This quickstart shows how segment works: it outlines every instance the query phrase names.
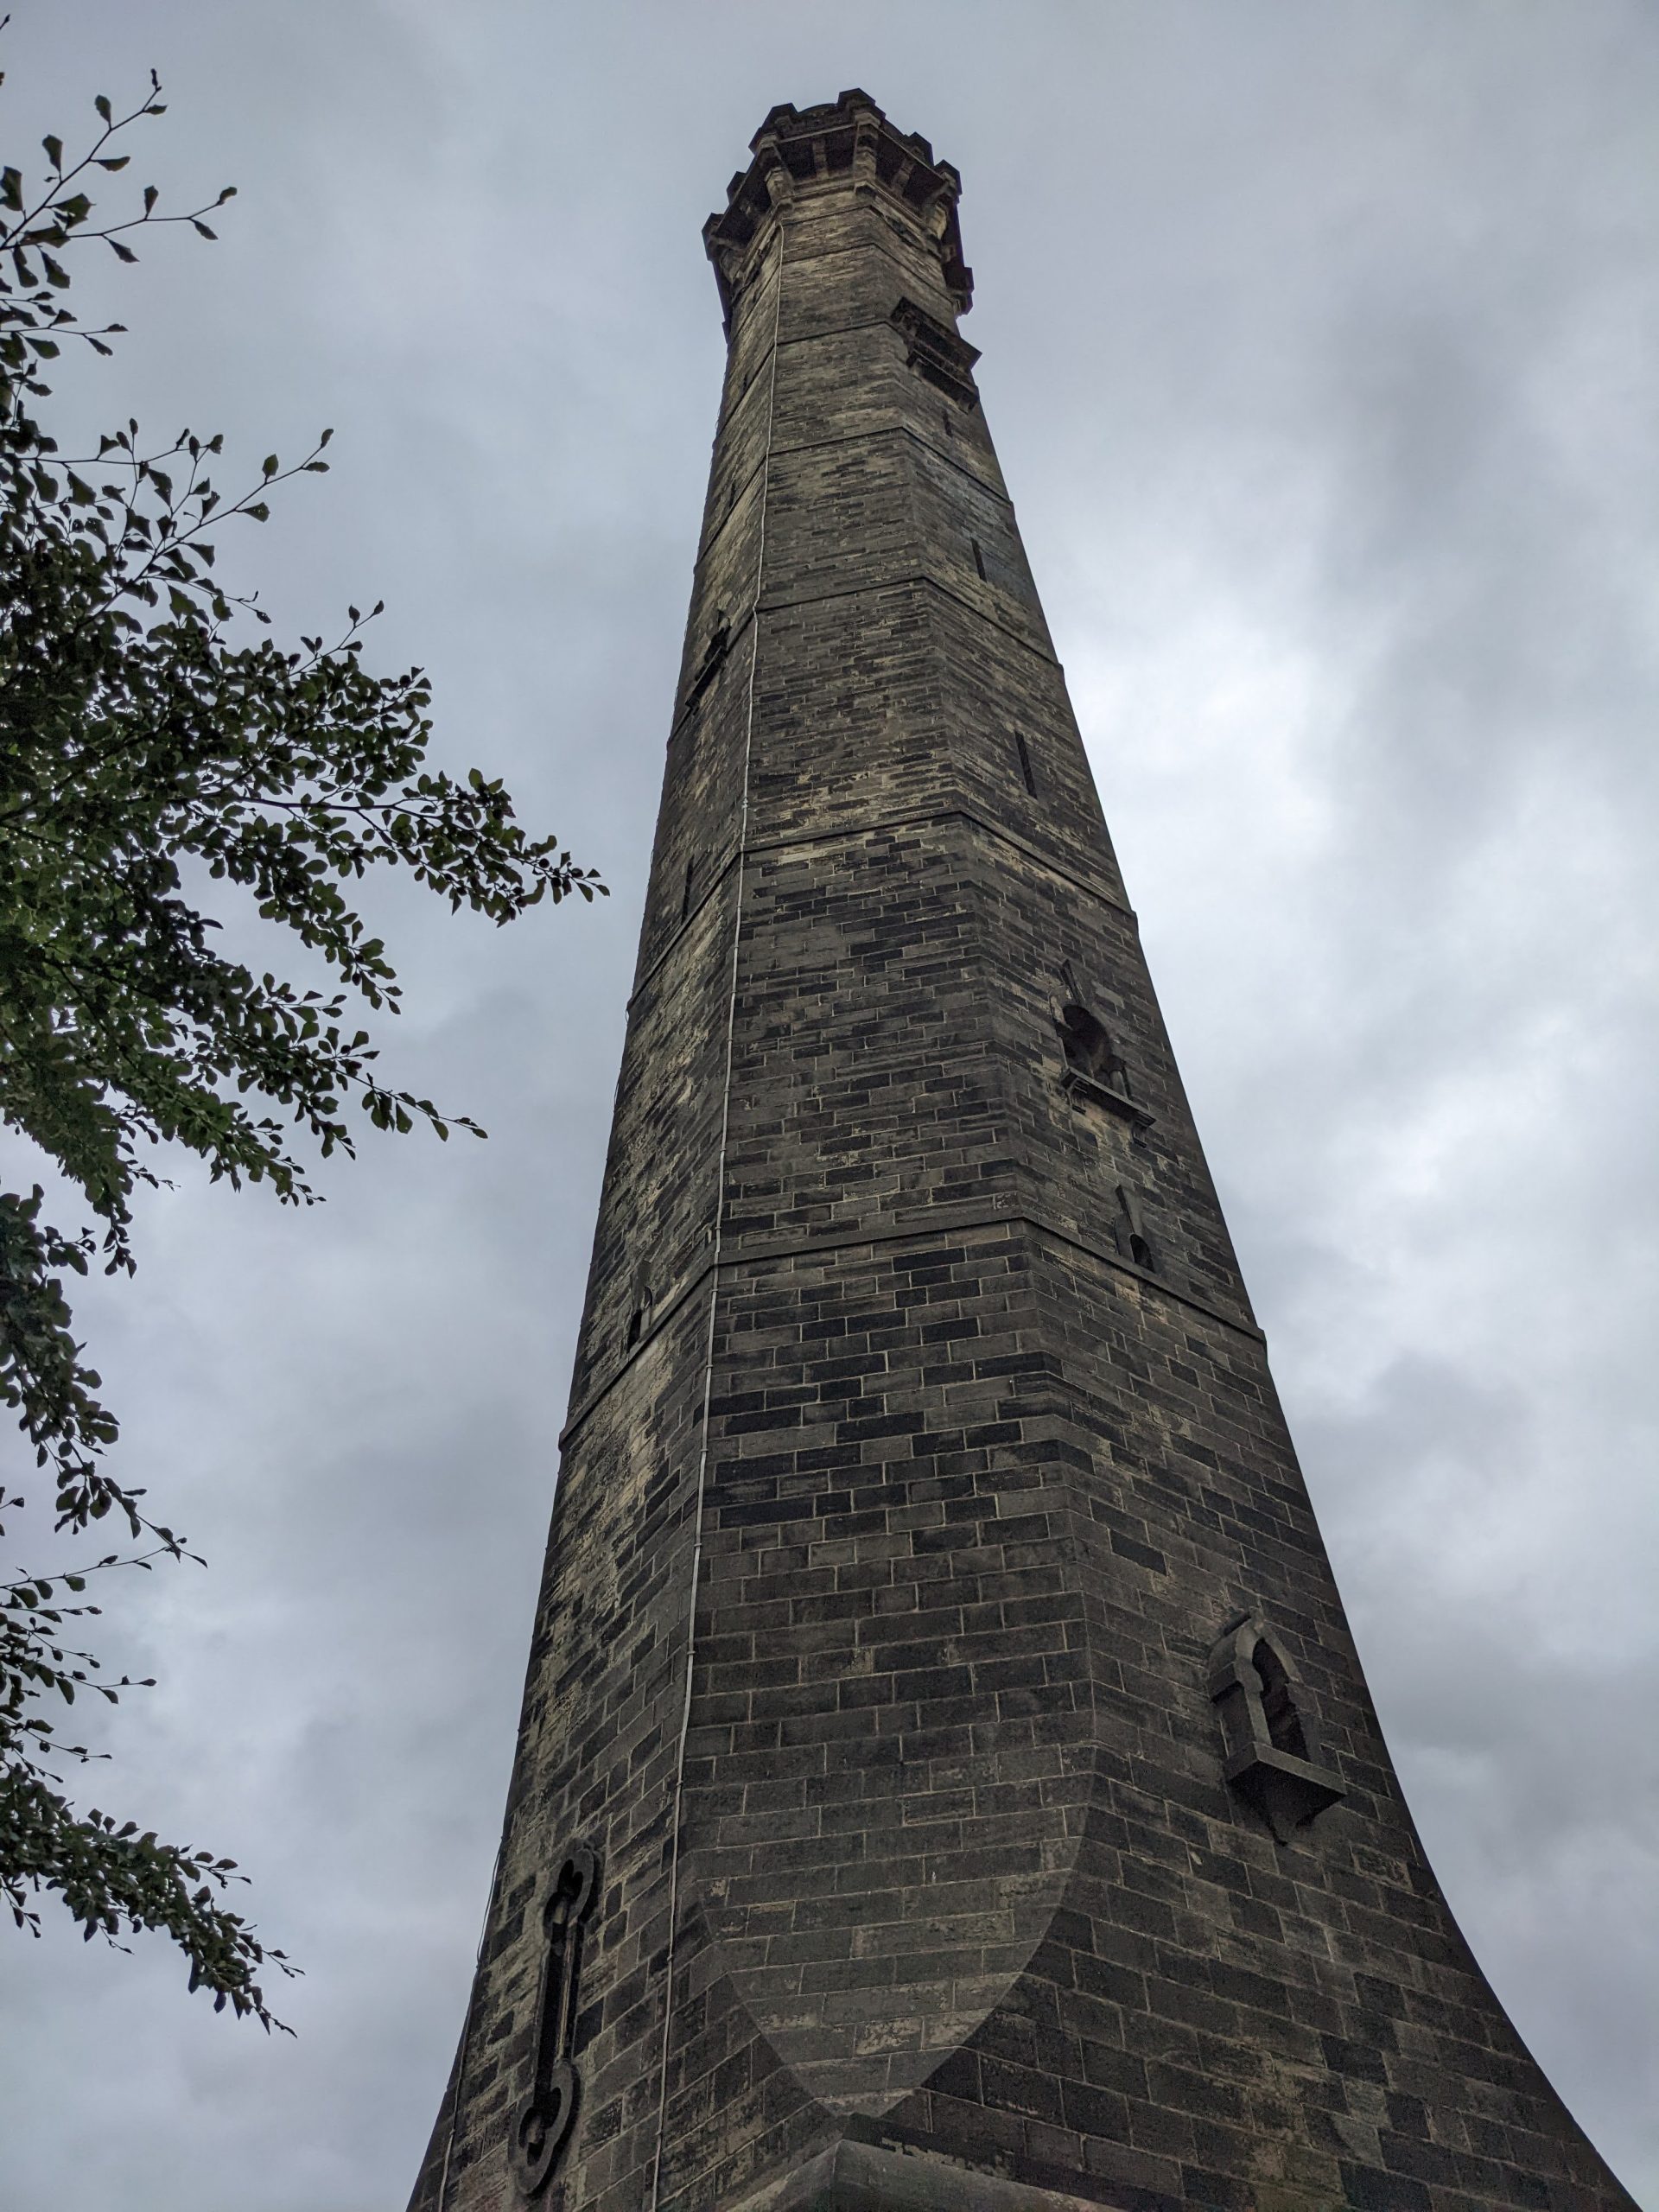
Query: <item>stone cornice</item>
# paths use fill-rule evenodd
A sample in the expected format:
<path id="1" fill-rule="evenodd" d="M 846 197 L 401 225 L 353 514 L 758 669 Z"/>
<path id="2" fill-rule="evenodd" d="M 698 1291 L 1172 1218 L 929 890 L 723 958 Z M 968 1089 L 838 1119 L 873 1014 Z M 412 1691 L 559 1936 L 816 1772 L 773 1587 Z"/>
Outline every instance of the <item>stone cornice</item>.
<path id="1" fill-rule="evenodd" d="M 936 240 L 946 289 L 960 315 L 972 305 L 973 276 L 963 260 L 957 211 L 961 177 L 951 163 L 936 160 L 926 138 L 899 131 L 867 93 L 855 88 L 842 92 L 834 103 L 798 110 L 788 103 L 772 109 L 751 143 L 753 159 L 728 185 L 727 207 L 708 218 L 702 235 L 715 271 L 728 327 L 741 264 L 779 199 L 794 188 L 842 176 L 880 188 L 902 204 Z"/>
<path id="2" fill-rule="evenodd" d="M 556 1442 L 563 1452 L 586 1421 L 702 1287 L 712 1278 L 814 1260 L 830 1252 L 934 1238 L 1024 1230 L 1078 1251 L 1119 1276 L 1135 1279 L 1154 1294 L 1198 1313 L 1265 1349 L 1265 1334 L 1254 1322 L 1119 1254 L 1073 1226 L 1049 1217 L 1015 1195 L 1002 1193 L 987 1204 L 920 1207 L 880 1222 L 853 1222 L 812 1236 L 743 1242 L 740 1223 L 728 1249 L 709 1253 L 652 1311 L 651 1319 L 636 1342 L 620 1354 L 608 1373 L 571 1408 Z"/>

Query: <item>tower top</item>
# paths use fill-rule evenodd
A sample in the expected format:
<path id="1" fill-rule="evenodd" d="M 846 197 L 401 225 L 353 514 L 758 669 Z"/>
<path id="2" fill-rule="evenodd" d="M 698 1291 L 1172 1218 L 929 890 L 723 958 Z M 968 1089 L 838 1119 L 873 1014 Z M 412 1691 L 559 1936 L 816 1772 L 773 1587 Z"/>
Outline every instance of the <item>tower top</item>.
<path id="1" fill-rule="evenodd" d="M 957 215 L 962 179 L 953 164 L 936 158 L 927 138 L 899 131 L 868 93 L 855 87 L 840 92 L 835 101 L 799 110 L 788 102 L 772 108 L 751 141 L 753 159 L 728 183 L 727 208 L 710 215 L 702 231 L 728 320 L 738 268 L 779 200 L 796 189 L 851 180 L 855 189 L 882 193 L 899 203 L 937 243 L 946 289 L 959 315 L 971 308 L 974 276 L 963 260 Z"/>

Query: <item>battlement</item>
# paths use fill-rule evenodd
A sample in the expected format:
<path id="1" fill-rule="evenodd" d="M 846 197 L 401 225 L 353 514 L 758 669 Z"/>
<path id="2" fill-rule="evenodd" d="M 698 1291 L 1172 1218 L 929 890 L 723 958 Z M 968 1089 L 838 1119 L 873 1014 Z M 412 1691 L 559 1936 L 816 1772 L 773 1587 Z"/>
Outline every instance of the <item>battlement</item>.
<path id="1" fill-rule="evenodd" d="M 729 321 L 734 269 L 765 222 L 779 192 L 846 178 L 884 190 L 918 217 L 937 239 L 945 285 L 960 315 L 972 305 L 973 274 L 963 260 L 957 212 L 962 180 L 953 164 L 936 159 L 927 138 L 899 131 L 866 92 L 852 87 L 832 102 L 800 110 L 787 102 L 772 109 L 751 142 L 753 159 L 729 181 L 726 209 L 710 215 L 702 233 L 721 289 L 722 308 Z"/>

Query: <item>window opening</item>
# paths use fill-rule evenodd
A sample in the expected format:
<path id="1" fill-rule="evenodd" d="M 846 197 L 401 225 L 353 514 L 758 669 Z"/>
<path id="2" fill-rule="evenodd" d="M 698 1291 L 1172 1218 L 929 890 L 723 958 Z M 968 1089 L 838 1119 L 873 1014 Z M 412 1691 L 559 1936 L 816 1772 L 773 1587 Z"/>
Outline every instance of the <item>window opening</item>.
<path id="1" fill-rule="evenodd" d="M 687 712 L 695 707 L 718 673 L 729 650 L 730 639 L 729 620 L 725 609 L 717 609 L 705 652 L 689 688 L 686 701 Z"/>
<path id="2" fill-rule="evenodd" d="M 1135 1193 L 1121 1183 L 1116 1190 L 1122 1216 L 1120 1230 L 1120 1249 L 1127 1248 L 1127 1255 L 1134 1263 L 1149 1270 L 1155 1270 L 1156 1262 Z"/>
<path id="3" fill-rule="evenodd" d="M 696 869 L 696 862 L 695 858 L 687 860 L 685 867 L 679 920 L 683 923 L 688 918 L 691 906 Z"/>
<path id="4" fill-rule="evenodd" d="M 970 545 L 974 562 L 977 575 L 981 580 L 985 580 L 987 573 L 981 545 L 976 537 L 970 537 Z"/>
<path id="5" fill-rule="evenodd" d="M 1273 1645 L 1264 1638 L 1257 1641 L 1250 1662 L 1261 1685 L 1262 1703 L 1271 1743 L 1276 1749 L 1306 1760 L 1310 1755 L 1302 1720 L 1295 1705 L 1287 1669 Z"/>
<path id="6" fill-rule="evenodd" d="M 635 1287 L 632 1303 L 626 1325 L 625 1349 L 631 1351 L 640 1342 L 650 1318 L 652 1301 L 652 1293 L 649 1286 L 642 1281 L 638 1281 Z"/>
<path id="7" fill-rule="evenodd" d="M 1224 1777 L 1267 1821 L 1281 1844 L 1344 1796 L 1343 1778 L 1325 1761 L 1312 1708 L 1275 1633 L 1266 1622 L 1247 1612 L 1235 1619 L 1211 1650 L 1208 1688 L 1222 1731 Z"/>
<path id="8" fill-rule="evenodd" d="M 943 391 L 947 399 L 965 409 L 973 409 L 978 403 L 971 370 L 979 357 L 977 350 L 966 343 L 953 327 L 938 320 L 910 299 L 901 299 L 893 311 L 891 321 L 906 342 L 906 364 Z"/>
<path id="9" fill-rule="evenodd" d="M 1068 1065 L 1082 1076 L 1128 1096 L 1128 1088 L 1124 1067 L 1103 1026 L 1085 1007 L 1074 1001 L 1063 1007 L 1060 1020 L 1063 1046 Z"/>
<path id="10" fill-rule="evenodd" d="M 1135 1099 L 1125 1065 L 1103 1025 L 1078 998 L 1072 998 L 1053 1016 L 1061 1039 L 1065 1064 L 1061 1086 L 1077 1103 L 1086 1102 L 1100 1106 L 1129 1123 L 1136 1139 L 1154 1123 L 1155 1116 Z M 1119 1249 L 1128 1250 L 1125 1239 L 1131 1232 L 1147 1249 L 1133 1252 L 1138 1264 L 1151 1266 L 1150 1246 L 1137 1217 L 1126 1231 L 1121 1223 L 1116 1227 Z M 1067 988 L 1076 991 L 1076 980 L 1069 963 L 1063 963 L 1061 973 Z"/>
<path id="11" fill-rule="evenodd" d="M 1034 772 L 1027 741 L 1023 733 L 1015 732 L 1014 740 L 1022 779 L 1028 793 L 1034 796 L 1036 792 Z"/>

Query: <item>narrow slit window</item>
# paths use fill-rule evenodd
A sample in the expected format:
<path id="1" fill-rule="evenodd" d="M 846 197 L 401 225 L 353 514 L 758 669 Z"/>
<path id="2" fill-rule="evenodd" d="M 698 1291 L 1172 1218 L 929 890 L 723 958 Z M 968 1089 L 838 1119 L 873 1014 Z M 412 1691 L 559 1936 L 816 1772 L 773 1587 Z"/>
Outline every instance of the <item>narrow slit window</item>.
<path id="1" fill-rule="evenodd" d="M 970 545 L 976 573 L 981 580 L 985 580 L 987 574 L 982 551 L 979 542 L 976 537 L 970 537 Z"/>
<path id="2" fill-rule="evenodd" d="M 1157 1271 L 1156 1255 L 1147 1233 L 1135 1196 L 1126 1185 L 1120 1184 L 1116 1192 L 1122 1215 L 1119 1229 L 1119 1246 L 1133 1263 L 1149 1271 Z"/>
<path id="3" fill-rule="evenodd" d="M 1027 793 L 1034 796 L 1037 789 L 1033 768 L 1027 741 L 1023 733 L 1016 732 L 1014 736 L 1022 779 Z"/>
<path id="4" fill-rule="evenodd" d="M 704 654 L 688 689 L 684 710 L 689 711 L 696 707 L 721 668 L 729 650 L 731 634 L 729 619 L 722 607 L 716 612 Z"/>
<path id="5" fill-rule="evenodd" d="M 683 924 L 688 918 L 691 908 L 696 874 L 696 862 L 694 858 L 687 861 L 685 867 L 680 909 L 680 919 Z"/>
<path id="6" fill-rule="evenodd" d="M 649 1324 L 652 1303 L 652 1293 L 649 1285 L 641 1281 L 636 1284 L 626 1331 L 625 1349 L 630 1351 L 639 1345 Z"/>
<path id="7" fill-rule="evenodd" d="M 954 431 L 949 407 L 940 409 L 945 436 L 954 439 Z"/>

